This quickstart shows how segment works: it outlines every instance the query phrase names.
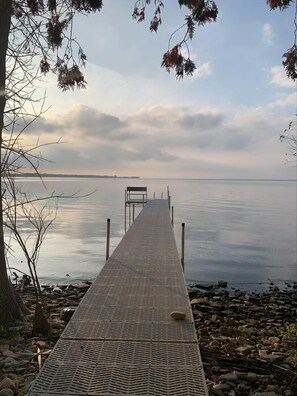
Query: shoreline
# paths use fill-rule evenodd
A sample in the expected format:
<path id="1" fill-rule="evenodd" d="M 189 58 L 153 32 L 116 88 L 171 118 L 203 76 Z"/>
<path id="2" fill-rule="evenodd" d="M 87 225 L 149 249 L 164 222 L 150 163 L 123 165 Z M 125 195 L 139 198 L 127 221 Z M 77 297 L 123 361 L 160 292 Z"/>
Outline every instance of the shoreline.
<path id="1" fill-rule="evenodd" d="M 230 291 L 222 288 L 203 290 L 195 288 L 189 289 L 189 293 L 201 355 L 210 396 L 284 396 L 293 396 L 297 394 L 297 284 L 292 282 L 282 289 L 272 283 L 269 289 L 263 292 L 249 292 L 238 289 Z"/>
<path id="2" fill-rule="evenodd" d="M 274 285 L 264 292 L 249 292 L 237 289 L 231 290 L 218 286 L 205 289 L 192 286 L 188 289 L 201 355 L 210 396 L 293 396 L 297 394 L 297 284 L 293 282 L 283 290 Z M 65 325 L 60 315 L 63 308 L 71 306 L 77 306 L 91 284 L 81 284 L 56 287 L 46 286 L 44 292 L 51 329 L 50 336 L 32 336 L 32 321 L 35 298 L 30 286 L 19 292 L 27 307 L 32 311 L 25 324 L 15 327 L 12 336 L 0 340 L 0 365 L 1 369 L 0 390 L 10 389 L 10 395 L 25 396 L 39 369 L 39 364 L 44 362 L 62 333 Z"/>

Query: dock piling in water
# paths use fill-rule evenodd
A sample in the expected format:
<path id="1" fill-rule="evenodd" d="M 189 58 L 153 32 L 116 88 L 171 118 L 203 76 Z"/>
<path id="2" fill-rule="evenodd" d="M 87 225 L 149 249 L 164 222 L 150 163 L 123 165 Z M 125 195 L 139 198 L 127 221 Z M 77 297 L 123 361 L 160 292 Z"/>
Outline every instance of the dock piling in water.
<path id="1" fill-rule="evenodd" d="M 110 219 L 107 219 L 107 231 L 106 248 L 106 261 L 107 261 L 109 257 L 110 245 Z"/>
<path id="2" fill-rule="evenodd" d="M 181 263 L 183 271 L 184 271 L 184 261 L 185 245 L 185 223 L 182 223 L 182 228 L 181 245 Z"/>

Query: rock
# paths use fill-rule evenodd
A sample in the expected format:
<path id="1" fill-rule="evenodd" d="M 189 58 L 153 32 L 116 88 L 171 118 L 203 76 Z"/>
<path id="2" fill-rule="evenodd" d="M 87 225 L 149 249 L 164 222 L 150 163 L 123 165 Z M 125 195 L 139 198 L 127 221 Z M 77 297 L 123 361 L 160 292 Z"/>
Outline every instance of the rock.
<path id="1" fill-rule="evenodd" d="M 52 320 L 54 321 L 50 321 L 50 323 L 52 331 L 55 329 L 61 330 L 64 329 L 66 322 L 65 322 L 58 320 Z"/>
<path id="2" fill-rule="evenodd" d="M 15 394 L 11 389 L 7 388 L 0 390 L 0 396 L 14 396 Z"/>
<path id="3" fill-rule="evenodd" d="M 179 311 L 174 311 L 170 313 L 171 318 L 175 320 L 185 320 L 186 316 L 187 315 L 183 312 Z"/>
<path id="4" fill-rule="evenodd" d="M 208 300 L 205 300 L 205 298 L 195 298 L 193 299 L 192 299 L 190 303 L 192 304 L 190 305 L 201 304 L 199 303 L 204 303 Z"/>
<path id="5" fill-rule="evenodd" d="M 237 329 L 233 327 L 221 326 L 220 330 L 220 334 L 224 336 L 231 337 L 235 337 L 241 335 L 241 332 Z"/>
<path id="6" fill-rule="evenodd" d="M 293 368 L 294 362 L 289 341 L 283 338 L 283 334 L 288 324 L 296 323 L 297 307 L 297 282 L 294 289 L 276 292 L 252 293 L 233 289 L 232 291 L 220 288 L 215 284 L 213 288 L 201 290 L 197 288 L 189 288 L 189 293 L 196 330 L 199 341 L 206 379 L 209 386 L 209 396 L 249 396 L 257 394 L 261 396 L 281 396 L 297 396 L 296 390 L 288 391 L 288 379 L 284 376 L 271 374 L 270 363 L 277 362 L 278 366 L 286 371 Z M 6 344 L 0 345 L 0 352 L 1 378 L 8 377 L 18 388 L 16 395 L 26 395 L 35 378 L 38 368 L 36 362 L 33 358 L 36 354 L 36 346 L 38 342 L 44 360 L 65 327 L 64 321 L 59 319 L 62 308 L 67 307 L 75 308 L 86 291 L 71 285 L 69 288 L 60 287 L 60 291 L 53 293 L 53 287 L 44 290 L 44 298 L 50 314 L 49 321 L 51 325 L 51 336 L 42 336 L 32 337 L 32 314 L 28 318 L 25 328 L 20 328 L 12 340 L 7 340 Z M 21 293 L 26 304 L 33 313 L 35 305 L 34 291 L 30 289 Z M 256 374 L 253 370 L 253 363 L 260 364 L 263 370 L 263 374 Z M 13 390 L 7 386 L 2 389 L 4 396 L 12 396 Z M 239 366 L 237 361 L 247 362 L 240 366 L 247 371 L 235 371 Z M 222 358 L 229 355 L 228 364 Z M 263 357 L 259 362 L 259 349 Z M 232 356 L 236 365 L 232 366 Z"/>
<path id="7" fill-rule="evenodd" d="M 19 366 L 19 361 L 16 360 L 16 359 L 9 357 L 5 358 L 2 362 L 3 366 L 7 368 L 15 367 Z"/>
<path id="8" fill-rule="evenodd" d="M 229 390 L 230 388 L 231 387 L 227 384 L 223 383 L 217 383 L 219 384 L 214 384 L 213 387 L 213 389 L 222 390 Z"/>
<path id="9" fill-rule="evenodd" d="M 239 372 L 236 374 L 238 375 L 238 379 L 241 380 L 253 382 L 257 379 L 257 374 L 252 372 L 245 373 Z"/>
<path id="10" fill-rule="evenodd" d="M 46 341 L 42 340 L 37 340 L 36 345 L 37 346 L 42 349 L 47 348 L 48 348 L 48 345 Z"/>
<path id="11" fill-rule="evenodd" d="M 260 358 L 268 361 L 273 362 L 281 360 L 284 360 L 285 356 L 284 354 L 280 353 L 273 352 L 270 354 L 266 351 L 268 350 L 259 350 L 258 353 Z"/>
<path id="12" fill-rule="evenodd" d="M 26 395 L 28 392 L 30 388 L 34 381 L 35 377 L 35 375 L 34 374 L 31 374 L 27 375 L 24 379 L 23 389 L 23 393 Z"/>
<path id="13" fill-rule="evenodd" d="M 224 381 L 222 380 L 227 381 L 235 381 L 239 378 L 238 377 L 236 373 L 226 373 L 228 374 L 223 374 L 218 377 L 219 380 Z"/>
<path id="14" fill-rule="evenodd" d="M 211 395 L 220 396 L 225 396 L 225 394 L 222 390 L 213 388 L 211 388 Z"/>
<path id="15" fill-rule="evenodd" d="M 0 389 L 5 389 L 9 388 L 10 389 L 15 393 L 17 389 L 16 385 L 14 381 L 7 377 L 6 377 L 1 381 L 0 385 Z"/>
<path id="16" fill-rule="evenodd" d="M 22 330 L 24 326 L 25 325 L 20 325 L 22 326 L 17 326 L 9 327 L 9 331 L 14 332 L 18 332 Z"/>
<path id="17" fill-rule="evenodd" d="M 3 356 L 8 357 L 14 358 L 16 357 L 16 353 L 8 349 L 8 350 L 3 351 L 2 354 Z"/>
<path id="18" fill-rule="evenodd" d="M 241 395 L 246 395 L 249 390 L 250 390 L 249 386 L 248 386 L 244 383 L 239 383 L 236 389 L 236 394 Z"/>
<path id="19" fill-rule="evenodd" d="M 195 287 L 199 289 L 207 289 L 205 290 L 213 289 L 214 285 L 210 283 L 198 283 L 194 285 L 196 286 Z"/>
<path id="20" fill-rule="evenodd" d="M 258 352 L 260 358 L 265 358 L 267 356 L 268 352 L 269 351 L 260 349 Z"/>
<path id="21" fill-rule="evenodd" d="M 227 286 L 227 281 L 221 280 L 220 279 L 217 283 L 218 287 L 222 288 L 226 288 Z"/>
<path id="22" fill-rule="evenodd" d="M 73 307 L 67 307 L 63 308 L 61 312 L 60 313 L 60 319 L 64 321 L 65 324 L 67 324 L 70 320 L 74 313 L 77 307 L 71 306 Z"/>
<path id="23" fill-rule="evenodd" d="M 282 337 L 288 324 L 294 324 L 296 320 L 297 309 L 297 290 L 292 288 L 289 290 L 258 293 L 243 292 L 239 290 L 229 291 L 216 288 L 210 291 L 198 291 L 194 298 L 198 300 L 197 305 L 193 304 L 193 314 L 203 362 L 209 363 L 205 368 L 206 379 L 209 384 L 209 395 L 240 396 L 245 396 L 257 393 L 265 395 L 290 396 L 297 395 L 296 391 L 288 392 L 288 378 L 284 375 L 271 375 L 270 363 L 276 363 L 285 371 L 294 369 L 294 360 L 291 356 L 291 341 Z M 238 378 L 234 379 L 228 375 L 238 367 L 237 359 L 243 362 L 243 356 L 246 356 L 246 372 L 235 372 Z M 259 363 L 259 356 L 262 361 L 263 373 L 259 374 L 251 372 L 254 362 L 256 367 Z M 231 389 L 225 390 L 213 388 L 211 384 L 220 382 L 228 385 Z M 233 370 L 231 359 L 226 366 L 222 356 L 234 357 L 235 364 Z M 203 300 L 207 297 L 208 301 Z"/>
<path id="24" fill-rule="evenodd" d="M 74 285 L 74 288 L 80 290 L 86 291 L 90 288 L 90 284 L 87 284 L 83 283 L 83 284 Z"/>
<path id="25" fill-rule="evenodd" d="M 226 317 L 225 320 L 226 325 L 230 327 L 231 325 L 231 327 L 235 327 L 237 324 L 236 320 L 234 318 Z"/>
<path id="26" fill-rule="evenodd" d="M 247 355 L 253 350 L 253 346 L 249 345 L 245 345 L 247 346 L 241 346 L 237 348 L 236 347 L 236 351 L 240 353 L 240 354 Z"/>
<path id="27" fill-rule="evenodd" d="M 217 314 L 213 314 L 211 317 L 211 321 L 216 322 L 219 318 Z"/>
<path id="28" fill-rule="evenodd" d="M 278 337 L 269 337 L 268 340 L 271 345 L 273 345 L 280 342 L 280 338 Z"/>

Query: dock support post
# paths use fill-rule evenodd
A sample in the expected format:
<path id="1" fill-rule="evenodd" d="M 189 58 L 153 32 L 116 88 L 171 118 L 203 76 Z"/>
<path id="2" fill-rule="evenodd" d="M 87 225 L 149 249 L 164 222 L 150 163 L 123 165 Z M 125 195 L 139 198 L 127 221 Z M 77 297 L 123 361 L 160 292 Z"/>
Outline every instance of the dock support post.
<path id="1" fill-rule="evenodd" d="M 127 225 L 127 217 L 126 219 L 127 215 L 127 206 L 125 202 L 125 232 L 126 234 L 127 227 L 126 223 Z"/>
<path id="2" fill-rule="evenodd" d="M 135 206 L 133 203 L 133 210 L 132 223 L 134 222 L 135 218 Z"/>
<path id="3" fill-rule="evenodd" d="M 110 242 L 110 219 L 107 219 L 107 232 L 106 249 L 106 262 L 109 258 Z"/>
<path id="4" fill-rule="evenodd" d="M 125 234 L 127 230 L 127 190 L 125 190 Z"/>
<path id="5" fill-rule="evenodd" d="M 182 233 L 181 250 L 181 264 L 184 272 L 184 257 L 185 241 L 185 223 L 182 223 Z"/>
<path id="6" fill-rule="evenodd" d="M 171 210 L 171 221 L 173 227 L 174 225 L 174 208 L 172 205 Z"/>

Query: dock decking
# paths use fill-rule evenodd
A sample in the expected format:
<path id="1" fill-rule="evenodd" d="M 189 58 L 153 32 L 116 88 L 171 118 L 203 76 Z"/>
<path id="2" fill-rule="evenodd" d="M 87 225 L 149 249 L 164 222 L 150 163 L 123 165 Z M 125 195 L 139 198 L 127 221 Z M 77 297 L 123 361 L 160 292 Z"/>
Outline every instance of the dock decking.
<path id="1" fill-rule="evenodd" d="M 170 219 L 167 200 L 154 200 L 148 202 L 128 231 L 84 297 L 50 356 L 45 363 L 29 394 L 30 396 L 103 395 L 143 395 L 206 396 L 207 391 L 189 300 Z M 170 316 L 171 311 L 183 311 L 186 315 L 186 320 L 175 321 Z"/>

